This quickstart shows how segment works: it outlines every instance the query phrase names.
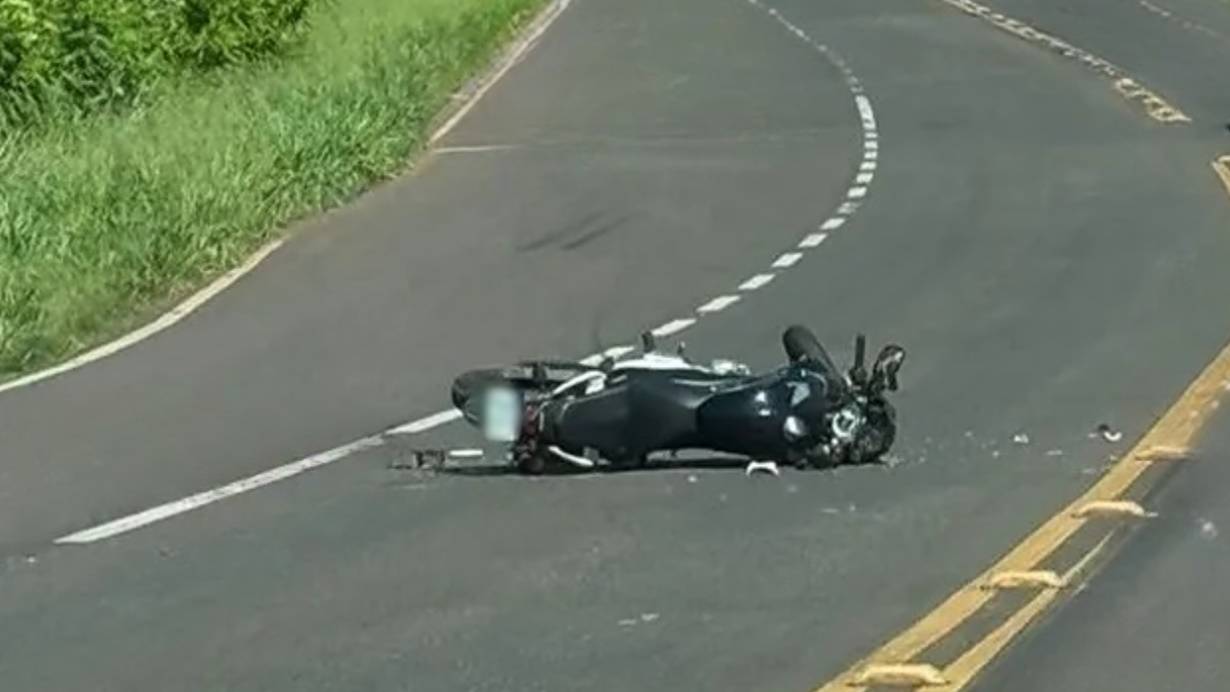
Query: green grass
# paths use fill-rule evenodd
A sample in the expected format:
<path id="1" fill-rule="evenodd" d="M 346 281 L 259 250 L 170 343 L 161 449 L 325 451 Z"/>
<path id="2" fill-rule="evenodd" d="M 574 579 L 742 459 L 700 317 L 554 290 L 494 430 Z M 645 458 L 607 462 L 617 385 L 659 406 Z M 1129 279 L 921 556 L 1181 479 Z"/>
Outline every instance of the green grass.
<path id="1" fill-rule="evenodd" d="M 494 49 L 541 6 L 545 0 L 348 0 L 319 9 L 301 53 L 286 62 L 257 68 L 231 69 L 186 84 L 166 85 L 140 111 L 85 120 L 51 118 L 32 131 L 0 137 L 0 377 L 34 369 L 63 358 L 127 327 L 240 261 L 292 219 L 339 204 L 379 180 L 403 168 L 423 142 L 428 125 L 463 79 L 491 58 Z"/>

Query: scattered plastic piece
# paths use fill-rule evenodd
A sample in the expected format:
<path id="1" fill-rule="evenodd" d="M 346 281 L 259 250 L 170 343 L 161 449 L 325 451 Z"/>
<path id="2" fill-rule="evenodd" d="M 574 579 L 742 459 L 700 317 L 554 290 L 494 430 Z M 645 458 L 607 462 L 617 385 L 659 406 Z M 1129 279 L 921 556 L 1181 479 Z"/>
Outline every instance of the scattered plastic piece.
<path id="1" fill-rule="evenodd" d="M 1219 534 L 1217 527 L 1212 521 L 1203 518 L 1200 522 L 1200 531 L 1202 538 L 1209 540 L 1216 539 Z"/>
<path id="2" fill-rule="evenodd" d="M 687 477 L 687 482 L 690 483 L 694 483 L 698 482 L 698 477 L 694 474 L 689 474 Z"/>
<path id="3" fill-rule="evenodd" d="M 641 622 L 649 623 L 655 621 L 661 616 L 657 613 L 649 612 L 651 613 L 644 613 L 640 615 Z"/>
<path id="4" fill-rule="evenodd" d="M 1051 449 L 1046 452 L 1046 456 L 1051 457 L 1056 457 L 1063 456 L 1064 454 L 1063 450 L 1059 449 Z"/>
<path id="5" fill-rule="evenodd" d="M 755 473 L 760 472 L 768 473 L 774 476 L 780 476 L 780 472 L 776 463 L 772 461 L 750 461 L 746 468 L 745 473 L 748 477 Z"/>
<path id="6" fill-rule="evenodd" d="M 1022 445 L 1027 445 L 1030 443 L 1030 439 L 1028 435 L 1024 433 L 1018 433 L 1013 436 L 1012 440 L 1015 444 Z"/>
<path id="7" fill-rule="evenodd" d="M 1119 442 L 1123 436 L 1123 432 L 1115 430 L 1105 423 L 1101 423 L 1096 427 L 1095 432 L 1105 441 L 1109 443 Z"/>

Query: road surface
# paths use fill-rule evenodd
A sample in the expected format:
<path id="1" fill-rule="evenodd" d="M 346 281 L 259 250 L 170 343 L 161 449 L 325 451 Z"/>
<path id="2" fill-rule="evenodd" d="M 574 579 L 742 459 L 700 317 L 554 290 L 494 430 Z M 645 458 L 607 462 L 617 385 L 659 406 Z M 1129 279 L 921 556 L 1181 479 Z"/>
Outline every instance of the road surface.
<path id="1" fill-rule="evenodd" d="M 102 362 L 0 397 L 0 679 L 7 690 L 474 690 L 811 689 L 831 679 L 958 588 L 1082 490 L 1155 421 L 1228 340 L 1230 205 L 1208 162 L 1230 149 L 1221 62 L 1230 56 L 1230 10 L 1212 0 L 1163 0 L 1204 33 L 1133 2 L 1005 0 L 994 7 L 1109 60 L 1183 110 L 1191 123 L 1161 124 L 1080 62 L 1033 45 L 943 3 L 575 0 L 532 51 L 493 88 L 416 172 L 304 227 L 263 265 L 176 327 Z M 762 368 L 781 362 L 779 332 L 792 321 L 811 324 L 843 362 L 856 331 L 909 348 L 898 407 L 905 427 L 891 466 L 753 478 L 713 462 L 634 473 L 523 479 L 480 464 L 437 475 L 389 468 L 416 445 L 473 446 L 473 437 L 457 423 L 397 438 L 303 474 L 95 543 L 55 546 L 55 538 L 245 477 L 444 409 L 450 377 L 466 368 L 538 355 L 579 356 L 634 340 L 639 331 L 686 317 L 717 295 L 743 298 L 682 332 L 694 356 L 732 356 Z M 1122 545 L 1123 558 L 992 671 L 986 689 L 1030 688 L 1025 673 L 1053 660 L 1054 689 L 1083 688 L 1086 658 L 1110 659 L 1115 640 L 1089 640 L 1080 661 L 1063 644 L 1090 627 L 1136 627 L 1147 615 L 1115 607 L 1142 571 L 1177 585 L 1214 566 L 1186 518 L 1163 507 L 1161 520 Z M 1201 472 L 1192 502 L 1216 498 L 1215 454 L 1194 472 L 1180 470 L 1162 492 L 1178 493 Z M 847 220 L 790 266 L 770 267 L 835 214 Z M 1176 688 L 1200 689 L 1209 667 L 1174 670 Z M 857 95 L 874 107 L 876 146 L 870 147 Z M 1115 444 L 1088 435 L 1102 421 L 1125 433 Z M 758 290 L 740 292 L 740 283 L 768 271 L 776 277 Z"/>

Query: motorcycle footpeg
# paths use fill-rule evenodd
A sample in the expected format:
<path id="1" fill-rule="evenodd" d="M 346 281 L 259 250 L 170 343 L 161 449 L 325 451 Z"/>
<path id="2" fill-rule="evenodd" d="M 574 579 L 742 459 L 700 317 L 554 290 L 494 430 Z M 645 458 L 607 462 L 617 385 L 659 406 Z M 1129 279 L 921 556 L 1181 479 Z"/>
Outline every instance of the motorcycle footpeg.
<path id="1" fill-rule="evenodd" d="M 647 354 L 656 352 L 657 348 L 656 337 L 652 331 L 646 331 L 641 334 L 642 351 Z"/>

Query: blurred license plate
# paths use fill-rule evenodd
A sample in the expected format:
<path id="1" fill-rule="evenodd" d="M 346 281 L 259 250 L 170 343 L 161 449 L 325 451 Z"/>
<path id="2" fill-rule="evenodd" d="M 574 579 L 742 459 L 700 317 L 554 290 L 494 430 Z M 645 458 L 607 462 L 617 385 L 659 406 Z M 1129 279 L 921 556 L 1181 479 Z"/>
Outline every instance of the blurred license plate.
<path id="1" fill-rule="evenodd" d="M 493 441 L 512 442 L 517 439 L 521 423 L 522 401 L 518 391 L 508 387 L 496 387 L 487 391 L 484 397 L 482 415 L 483 433 L 486 438 Z"/>

